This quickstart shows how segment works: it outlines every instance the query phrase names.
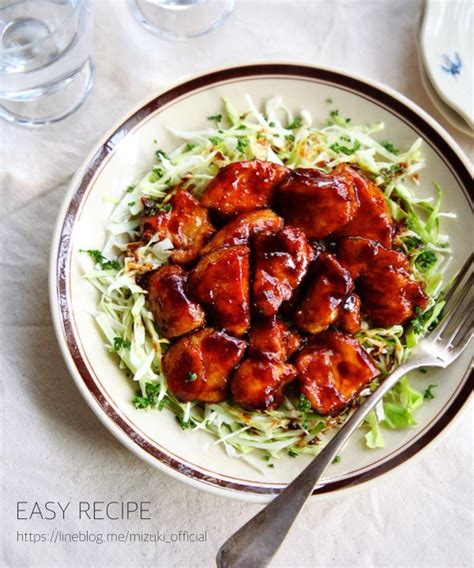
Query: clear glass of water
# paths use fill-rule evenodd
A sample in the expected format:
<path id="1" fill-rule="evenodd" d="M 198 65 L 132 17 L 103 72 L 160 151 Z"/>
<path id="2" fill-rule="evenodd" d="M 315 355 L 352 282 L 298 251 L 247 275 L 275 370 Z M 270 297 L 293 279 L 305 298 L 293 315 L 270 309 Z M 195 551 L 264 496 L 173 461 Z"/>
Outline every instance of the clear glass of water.
<path id="1" fill-rule="evenodd" d="M 94 78 L 94 62 L 91 54 L 92 42 L 92 21 L 89 0 L 0 0 L 0 117 L 8 121 L 23 125 L 40 125 L 56 122 L 65 118 L 78 109 L 86 99 L 92 87 Z"/>
<path id="2" fill-rule="evenodd" d="M 150 31 L 166 39 L 175 40 L 181 40 L 205 34 L 220 25 L 230 14 L 234 8 L 235 0 L 129 0 L 129 5 L 132 13 L 136 19 Z"/>

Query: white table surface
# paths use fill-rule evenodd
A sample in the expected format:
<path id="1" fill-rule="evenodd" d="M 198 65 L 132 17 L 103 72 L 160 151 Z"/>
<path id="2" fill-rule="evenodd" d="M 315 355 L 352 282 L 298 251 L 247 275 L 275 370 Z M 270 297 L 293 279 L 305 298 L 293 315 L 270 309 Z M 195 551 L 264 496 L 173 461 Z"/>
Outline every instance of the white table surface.
<path id="1" fill-rule="evenodd" d="M 444 122 L 423 91 L 418 71 L 417 40 L 422 4 L 415 0 L 262 1 L 239 0 L 231 18 L 218 31 L 186 43 L 168 43 L 150 35 L 131 18 L 124 0 L 94 2 L 97 79 L 92 93 L 82 110 L 68 120 L 48 128 L 29 130 L 1 124 L 1 335 L 0 339 L 3 410 L 3 516 L 1 565 L 59 567 L 211 567 L 219 545 L 261 507 L 222 499 L 180 484 L 137 459 L 113 438 L 88 408 L 70 378 L 57 347 L 49 313 L 47 285 L 49 242 L 58 209 L 71 177 L 99 137 L 135 104 L 169 83 L 212 66 L 267 59 L 286 58 L 337 66 L 389 84 L 416 102 L 446 127 L 472 159 L 473 143 Z M 273 562 L 273 567 L 298 568 L 314 566 L 473 566 L 472 402 L 456 422 L 417 458 L 373 483 L 308 505 Z M 16 520 L 16 502 L 53 501 L 151 501 L 153 521 Z M 17 531 L 38 533 L 53 529 L 66 531 L 160 531 L 170 533 L 207 531 L 207 543 L 59 544 L 17 542 Z"/>

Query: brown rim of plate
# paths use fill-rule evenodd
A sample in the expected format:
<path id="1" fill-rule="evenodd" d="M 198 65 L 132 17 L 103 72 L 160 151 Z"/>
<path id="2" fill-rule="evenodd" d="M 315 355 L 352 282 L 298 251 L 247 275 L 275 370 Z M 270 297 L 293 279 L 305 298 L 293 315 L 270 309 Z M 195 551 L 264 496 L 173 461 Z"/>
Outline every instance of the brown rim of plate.
<path id="1" fill-rule="evenodd" d="M 439 155 L 461 186 L 467 199 L 472 202 L 472 178 L 466 166 L 456 152 L 436 130 L 413 110 L 388 93 L 353 77 L 332 70 L 293 64 L 256 64 L 219 70 L 190 80 L 176 86 L 152 99 L 124 121 L 98 149 L 85 167 L 81 178 L 67 208 L 59 235 L 58 249 L 55 257 L 56 277 L 55 299 L 59 308 L 62 334 L 70 356 L 84 384 L 105 415 L 139 448 L 165 465 L 184 476 L 208 485 L 241 493 L 262 494 L 276 494 L 282 491 L 281 487 L 251 485 L 213 477 L 184 464 L 154 446 L 129 425 L 112 407 L 97 385 L 82 356 L 78 340 L 75 336 L 68 301 L 67 280 L 71 235 L 76 216 L 91 181 L 105 159 L 112 153 L 128 132 L 157 110 L 182 96 L 218 83 L 260 78 L 287 78 L 303 79 L 335 86 L 363 97 L 392 113 L 419 133 Z M 451 421 L 469 397 L 473 387 L 474 372 L 468 368 L 463 378 L 463 386 L 443 410 L 442 414 L 423 435 L 392 457 L 366 471 L 333 481 L 315 489 L 314 494 L 326 493 L 362 483 L 387 472 L 407 460 L 431 442 Z"/>

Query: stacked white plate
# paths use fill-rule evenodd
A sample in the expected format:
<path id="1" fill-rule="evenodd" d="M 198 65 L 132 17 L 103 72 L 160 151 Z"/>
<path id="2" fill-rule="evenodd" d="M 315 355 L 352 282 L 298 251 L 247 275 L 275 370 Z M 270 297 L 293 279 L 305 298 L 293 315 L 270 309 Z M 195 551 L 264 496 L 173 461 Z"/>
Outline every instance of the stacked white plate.
<path id="1" fill-rule="evenodd" d="M 473 19 L 474 3 L 470 0 L 427 0 L 420 34 L 420 64 L 423 83 L 434 105 L 452 125 L 470 136 L 474 136 L 474 95 L 473 91 L 474 79 L 473 59 L 474 41 Z"/>

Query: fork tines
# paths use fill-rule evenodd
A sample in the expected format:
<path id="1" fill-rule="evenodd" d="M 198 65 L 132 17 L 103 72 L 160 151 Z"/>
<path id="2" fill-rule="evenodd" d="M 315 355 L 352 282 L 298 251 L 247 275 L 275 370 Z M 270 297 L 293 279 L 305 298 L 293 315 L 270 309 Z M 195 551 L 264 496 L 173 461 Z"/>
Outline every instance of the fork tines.
<path id="1" fill-rule="evenodd" d="M 473 298 L 474 294 L 473 287 L 474 283 L 473 264 L 474 255 L 471 255 L 454 280 L 452 285 L 445 296 L 445 305 L 443 308 L 439 324 L 434 332 L 437 342 L 441 343 L 447 346 L 451 345 L 454 350 L 463 349 L 472 337 L 473 331 L 474 316 L 473 311 Z"/>

